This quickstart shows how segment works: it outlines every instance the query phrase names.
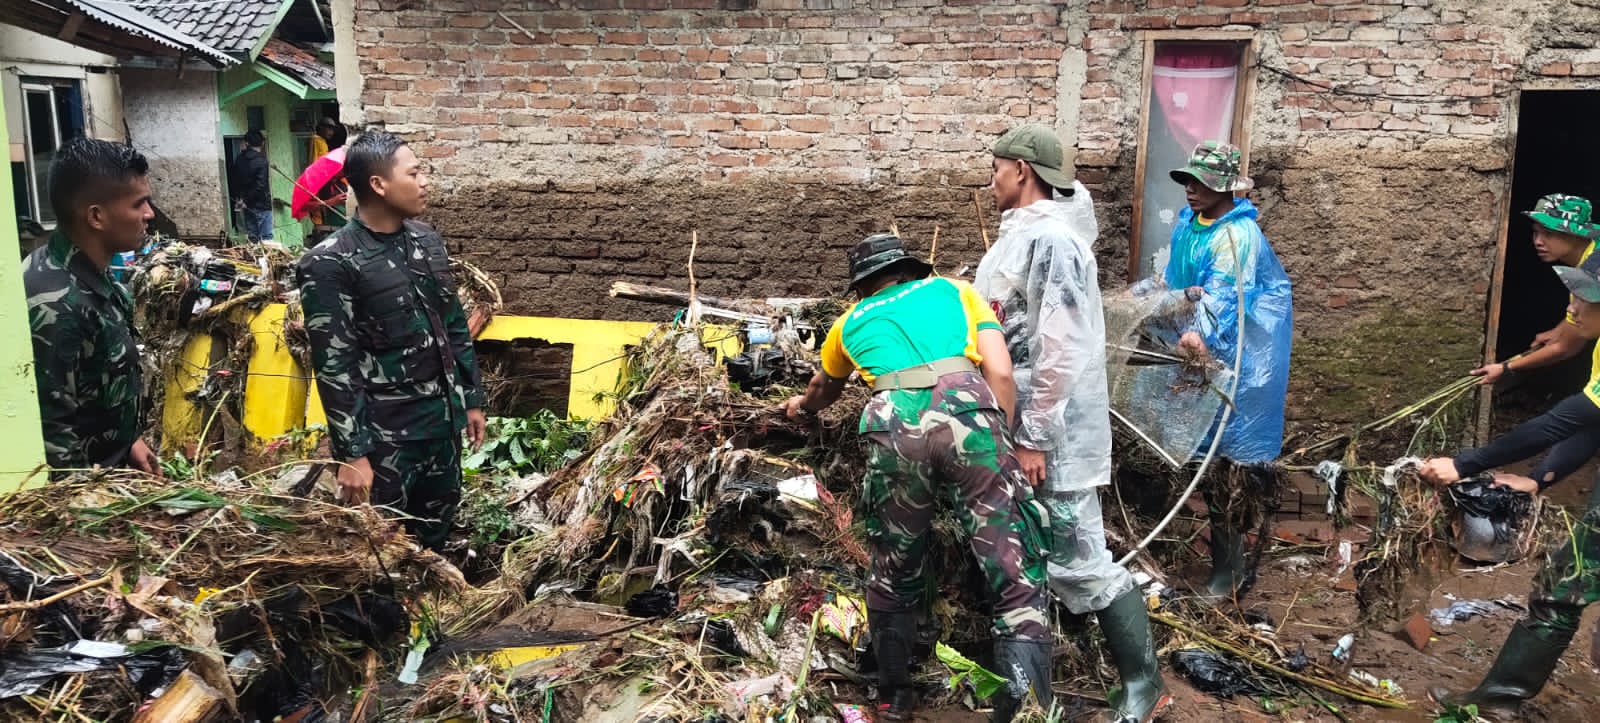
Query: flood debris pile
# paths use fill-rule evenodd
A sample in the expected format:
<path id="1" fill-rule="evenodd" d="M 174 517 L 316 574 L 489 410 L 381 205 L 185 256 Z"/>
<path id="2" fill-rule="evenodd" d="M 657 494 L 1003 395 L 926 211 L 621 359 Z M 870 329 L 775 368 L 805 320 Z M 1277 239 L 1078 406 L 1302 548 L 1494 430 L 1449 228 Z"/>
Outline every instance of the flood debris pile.
<path id="1" fill-rule="evenodd" d="M 776 405 L 792 388 L 771 388 L 761 398 L 742 391 L 707 347 L 715 328 L 672 324 L 658 329 L 633 352 L 614 414 L 592 429 L 586 451 L 506 501 L 515 519 L 528 522 L 529 534 L 506 547 L 499 578 L 463 596 L 458 607 L 438 613 L 442 644 L 428 655 L 412 702 L 393 719 L 444 719 L 460 715 L 482 720 L 556 720 L 740 720 L 787 711 L 840 718 L 839 707 L 863 704 L 872 675 L 861 590 L 869 557 L 851 511 L 865 458 L 856 422 L 868 392 L 858 387 L 816 420 L 788 421 Z M 954 645 L 985 640 L 987 621 L 973 588 L 956 582 L 929 594 L 936 601 L 928 628 Z M 957 546 L 953 520 L 941 528 L 936 562 L 947 581 L 964 579 L 966 548 Z M 924 670 L 930 688 L 959 700 L 969 687 L 944 685 L 953 673 L 936 660 L 931 636 Z M 576 609 L 596 620 L 562 630 L 559 619 Z M 523 662 L 505 651 L 529 648 L 560 653 Z"/>
<path id="2" fill-rule="evenodd" d="M 272 720 L 281 715 L 320 720 L 328 708 L 346 708 L 348 690 L 372 690 L 380 669 L 391 666 L 427 596 L 455 594 L 465 585 L 457 571 L 432 553 L 419 549 L 398 524 L 373 510 L 285 496 L 234 475 L 166 482 L 129 471 L 78 477 L 11 494 L 0 501 L 0 647 L 0 714 L 10 719 L 130 720 L 194 721 L 207 720 Z"/>

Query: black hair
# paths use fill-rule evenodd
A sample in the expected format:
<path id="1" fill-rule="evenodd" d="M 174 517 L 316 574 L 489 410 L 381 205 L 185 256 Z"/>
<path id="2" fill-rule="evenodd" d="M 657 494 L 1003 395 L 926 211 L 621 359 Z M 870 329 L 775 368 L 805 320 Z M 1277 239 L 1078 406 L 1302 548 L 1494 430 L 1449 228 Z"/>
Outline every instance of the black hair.
<path id="1" fill-rule="evenodd" d="M 249 145 L 255 147 L 259 147 L 263 146 L 265 139 L 263 133 L 259 130 L 249 130 L 244 137 L 245 142 Z"/>
<path id="2" fill-rule="evenodd" d="M 373 176 L 387 176 L 395 164 L 395 157 L 399 149 L 406 145 L 405 141 L 396 135 L 383 131 L 374 130 L 364 133 L 347 145 L 344 171 L 358 202 L 368 202 L 376 199 L 376 192 L 372 187 L 370 180 Z"/>
<path id="3" fill-rule="evenodd" d="M 131 178 L 148 175 L 149 165 L 145 157 L 130 145 L 102 140 L 79 137 L 70 140 L 56 152 L 49 170 L 49 190 L 51 205 L 57 219 L 64 223 L 74 220 L 78 209 L 111 199 Z"/>

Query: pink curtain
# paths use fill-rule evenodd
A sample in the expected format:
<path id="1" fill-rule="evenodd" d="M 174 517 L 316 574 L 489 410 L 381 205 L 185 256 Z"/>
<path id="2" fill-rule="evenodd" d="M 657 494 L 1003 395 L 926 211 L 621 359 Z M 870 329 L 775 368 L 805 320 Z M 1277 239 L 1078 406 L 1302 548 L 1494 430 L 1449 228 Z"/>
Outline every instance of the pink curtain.
<path id="1" fill-rule="evenodd" d="M 1158 43 L 1152 69 L 1152 99 L 1159 105 L 1173 139 L 1186 151 L 1203 140 L 1229 140 L 1233 118 L 1234 98 L 1237 85 L 1240 48 L 1237 44 L 1187 43 Z"/>

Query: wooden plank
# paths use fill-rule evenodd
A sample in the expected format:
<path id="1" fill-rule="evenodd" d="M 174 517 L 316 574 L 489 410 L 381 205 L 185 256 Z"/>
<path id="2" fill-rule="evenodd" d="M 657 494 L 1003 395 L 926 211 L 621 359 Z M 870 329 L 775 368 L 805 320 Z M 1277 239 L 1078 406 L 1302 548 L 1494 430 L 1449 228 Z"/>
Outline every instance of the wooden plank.
<path id="1" fill-rule="evenodd" d="M 223 703 L 223 695 L 190 670 L 184 670 L 173 684 L 158 698 L 132 718 L 135 723 L 207 723 L 218 719 Z"/>
<path id="2" fill-rule="evenodd" d="M 1155 34 L 1145 34 L 1144 39 L 1144 49 L 1138 131 L 1136 139 L 1135 175 L 1133 184 L 1135 189 L 1132 200 L 1127 281 L 1136 282 L 1140 277 L 1142 247 L 1141 240 L 1141 224 L 1144 201 L 1144 182 L 1146 165 L 1149 128 L 1149 111 L 1151 102 L 1153 62 L 1156 38 Z"/>
<path id="3" fill-rule="evenodd" d="M 1241 173 L 1248 178 L 1251 153 L 1251 118 L 1258 74 L 1256 65 L 1259 49 L 1259 34 L 1252 33 L 1241 54 L 1241 70 L 1235 96 L 1235 107 L 1231 132 L 1232 142 L 1242 150 Z"/>
<path id="4" fill-rule="evenodd" d="M 60 40 L 70 42 L 77 34 L 85 19 L 84 13 L 80 12 L 74 12 L 65 22 L 56 37 Z"/>
<path id="5" fill-rule="evenodd" d="M 1514 182 L 1517 130 L 1521 89 L 1510 98 L 1508 105 L 1508 121 L 1507 150 L 1509 154 L 1504 191 L 1497 211 L 1500 219 L 1490 286 L 1488 304 L 1489 314 L 1486 325 L 1483 362 L 1487 364 L 1495 361 L 1498 354 L 1497 341 L 1501 318 L 1501 307 L 1504 296 L 1504 272 L 1506 260 L 1509 222 L 1512 212 L 1511 201 Z M 1488 442 L 1493 408 L 1493 386 L 1479 386 L 1478 411 L 1475 434 L 1476 444 L 1481 446 Z"/>

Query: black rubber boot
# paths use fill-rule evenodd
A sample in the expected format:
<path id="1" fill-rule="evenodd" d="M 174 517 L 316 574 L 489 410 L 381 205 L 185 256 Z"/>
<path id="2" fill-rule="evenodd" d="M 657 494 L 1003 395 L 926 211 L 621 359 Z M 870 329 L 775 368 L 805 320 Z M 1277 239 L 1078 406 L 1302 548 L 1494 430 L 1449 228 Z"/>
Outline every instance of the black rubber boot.
<path id="1" fill-rule="evenodd" d="M 915 702 L 915 692 L 911 682 L 910 667 L 916 634 L 916 619 L 911 611 L 891 612 L 868 610 L 868 622 L 878 667 L 879 709 L 877 720 L 892 723 L 911 721 Z"/>
<path id="2" fill-rule="evenodd" d="M 1247 587 L 1249 579 L 1246 562 L 1244 534 L 1212 521 L 1210 539 L 1212 570 L 1204 591 L 1205 597 L 1214 602 L 1236 601 L 1236 597 Z"/>
<path id="3" fill-rule="evenodd" d="M 1042 710 L 1049 711 L 1053 703 L 1052 676 L 1053 642 L 1005 638 L 995 640 L 995 673 L 1007 680 L 1007 686 L 994 696 L 994 706 L 991 718 L 992 723 L 1010 723 L 1024 704 L 1031 692 Z"/>
<path id="4" fill-rule="evenodd" d="M 1113 702 L 1113 721 L 1147 723 L 1172 703 L 1172 699 L 1166 690 L 1159 669 L 1146 606 L 1140 590 L 1135 588 L 1117 598 L 1097 614 L 1111 656 L 1121 679 L 1121 695 Z"/>
<path id="5" fill-rule="evenodd" d="M 1435 702 L 1447 708 L 1470 705 L 1487 706 L 1505 706 L 1518 704 L 1537 695 L 1554 671 L 1561 656 L 1571 642 L 1574 630 L 1552 630 L 1550 640 L 1540 636 L 1524 619 L 1517 623 L 1512 629 L 1486 677 L 1472 690 L 1455 693 L 1441 687 L 1432 689 L 1430 693 Z"/>

